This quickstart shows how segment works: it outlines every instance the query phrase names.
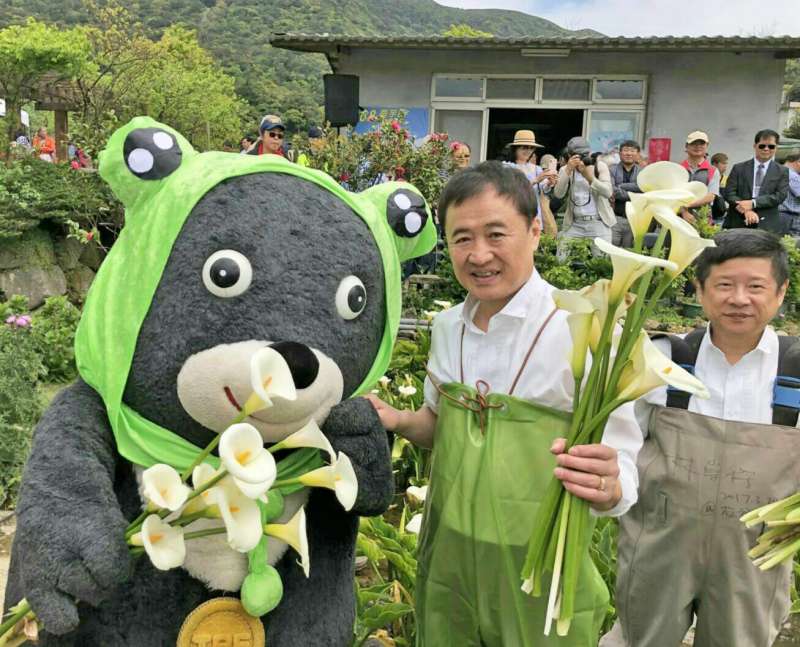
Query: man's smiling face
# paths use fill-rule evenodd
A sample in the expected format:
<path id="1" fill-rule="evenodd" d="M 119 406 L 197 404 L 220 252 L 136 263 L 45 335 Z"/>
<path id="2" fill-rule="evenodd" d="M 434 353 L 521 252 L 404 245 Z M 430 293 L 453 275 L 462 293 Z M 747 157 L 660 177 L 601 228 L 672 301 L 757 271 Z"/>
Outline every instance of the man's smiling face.
<path id="1" fill-rule="evenodd" d="M 534 252 L 538 246 L 540 235 L 540 225 L 536 218 L 529 224 L 527 217 L 518 211 L 511 200 L 498 195 L 493 188 L 488 188 L 480 194 L 448 207 L 446 217 L 446 237 L 457 281 L 475 298 L 483 302 L 496 304 L 503 307 L 525 283 L 532 273 Z"/>

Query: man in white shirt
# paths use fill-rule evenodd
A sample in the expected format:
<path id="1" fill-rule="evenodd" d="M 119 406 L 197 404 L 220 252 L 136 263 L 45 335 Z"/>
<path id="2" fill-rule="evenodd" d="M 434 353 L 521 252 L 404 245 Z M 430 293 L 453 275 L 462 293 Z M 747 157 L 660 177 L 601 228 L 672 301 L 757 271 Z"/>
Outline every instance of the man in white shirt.
<path id="1" fill-rule="evenodd" d="M 546 598 L 533 598 L 520 591 L 520 575 L 538 503 L 554 473 L 567 490 L 589 502 L 597 514 L 622 515 L 636 500 L 637 482 L 635 460 L 642 438 L 630 404 L 612 414 L 601 444 L 577 446 L 564 453 L 574 383 L 568 360 L 571 343 L 565 312 L 556 309 L 551 294 L 553 288 L 538 275 L 533 262 L 540 235 L 535 199 L 525 178 L 515 170 L 491 161 L 454 175 L 442 193 L 439 211 L 458 282 L 470 292 L 467 301 L 435 317 L 423 408 L 415 412 L 397 410 L 371 397 L 385 427 L 424 447 L 433 447 L 432 475 L 420 541 L 417 586 L 417 616 L 419 643 L 429 647 L 458 645 L 495 647 L 543 645 Z M 570 629 L 570 645 L 594 647 L 607 602 L 605 587 L 587 555 L 583 564 L 575 617 Z"/>
<path id="2" fill-rule="evenodd" d="M 662 388 L 653 392 L 637 405 L 641 426 L 649 432 L 639 457 L 640 500 L 620 522 L 616 600 L 620 624 L 602 643 L 604 647 L 678 647 L 696 617 L 695 647 L 770 647 L 788 613 L 790 564 L 761 573 L 746 556 L 761 528 L 746 529 L 738 520 L 744 512 L 800 491 L 800 471 L 797 467 L 800 437 L 796 430 L 797 410 L 773 405 L 773 393 L 783 344 L 769 324 L 782 303 L 788 284 L 788 260 L 779 238 L 765 231 L 738 229 L 717 235 L 715 248 L 707 248 L 696 261 L 697 293 L 709 322 L 709 329 L 699 329 L 682 339 L 657 339 L 662 352 L 692 369 L 712 395 L 706 400 Z"/>

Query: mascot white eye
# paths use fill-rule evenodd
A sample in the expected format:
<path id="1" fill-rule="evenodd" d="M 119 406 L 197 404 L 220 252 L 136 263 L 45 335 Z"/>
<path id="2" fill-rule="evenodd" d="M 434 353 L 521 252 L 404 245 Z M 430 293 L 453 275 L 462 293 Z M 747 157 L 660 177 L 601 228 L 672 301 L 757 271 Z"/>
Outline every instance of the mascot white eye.
<path id="1" fill-rule="evenodd" d="M 351 320 L 356 318 L 362 313 L 365 308 L 367 299 L 367 295 L 365 287 L 362 281 L 354 275 L 346 276 L 340 283 L 336 295 L 336 307 L 340 316 L 346 320 Z"/>
<path id="2" fill-rule="evenodd" d="M 239 252 L 232 250 L 220 250 L 211 255 L 206 261 L 203 268 L 203 281 L 206 288 L 214 295 L 225 298 L 229 298 L 241 295 L 249 288 L 252 278 L 252 268 L 248 259 Z"/>

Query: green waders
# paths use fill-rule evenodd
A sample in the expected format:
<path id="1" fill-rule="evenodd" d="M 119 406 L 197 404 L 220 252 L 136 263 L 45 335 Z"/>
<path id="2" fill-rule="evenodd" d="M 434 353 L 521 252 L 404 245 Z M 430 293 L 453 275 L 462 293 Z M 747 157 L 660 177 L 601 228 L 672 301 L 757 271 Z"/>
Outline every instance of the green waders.
<path id="1" fill-rule="evenodd" d="M 552 476 L 556 461 L 549 449 L 555 437 L 567 436 L 570 416 L 505 394 L 482 394 L 459 383 L 441 386 L 430 485 L 420 540 L 416 592 L 419 647 L 595 647 L 608 604 L 607 590 L 588 553 L 582 566 L 575 615 L 568 637 L 557 637 L 554 626 L 548 638 L 543 633 L 548 595 L 534 599 L 520 590 L 520 575 L 540 498 Z"/>
<path id="2" fill-rule="evenodd" d="M 649 434 L 639 455 L 640 494 L 638 503 L 620 520 L 617 592 L 616 598 L 623 638 L 619 641 L 619 630 L 605 645 L 636 647 L 678 647 L 696 614 L 695 647 L 770 647 L 789 611 L 789 585 L 791 562 L 762 573 L 746 555 L 765 527 L 746 528 L 738 519 L 743 513 L 800 491 L 800 431 L 786 426 L 727 421 L 675 408 L 659 408 L 654 414 Z"/>

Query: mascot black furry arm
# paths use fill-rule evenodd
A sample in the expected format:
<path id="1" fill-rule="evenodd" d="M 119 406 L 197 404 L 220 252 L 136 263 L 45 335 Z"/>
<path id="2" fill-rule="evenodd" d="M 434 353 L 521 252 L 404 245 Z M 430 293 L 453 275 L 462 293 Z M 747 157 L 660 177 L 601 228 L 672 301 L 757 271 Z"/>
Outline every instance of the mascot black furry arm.
<path id="1" fill-rule="evenodd" d="M 147 558 L 131 559 L 124 537 L 127 524 L 142 511 L 142 470 L 161 462 L 183 471 L 200 451 L 238 415 L 250 390 L 249 358 L 267 345 L 284 358 L 296 390 L 296 400 L 283 400 L 246 418 L 269 447 L 315 420 L 335 451 L 348 455 L 358 480 L 358 494 L 351 511 L 346 513 L 331 490 L 301 488 L 286 494 L 278 523 L 287 521 L 304 505 L 311 568 L 308 579 L 285 543 L 270 536 L 265 554 L 282 580 L 283 596 L 275 609 L 261 618 L 269 647 L 350 645 L 354 618 L 353 559 L 358 514 L 379 514 L 389 505 L 393 488 L 388 439 L 370 403 L 354 396 L 372 386 L 387 368 L 400 316 L 400 262 L 429 251 L 436 236 L 425 201 L 411 185 L 386 183 L 359 194 L 347 193 L 331 177 L 270 155 L 257 157 L 220 153 L 197 154 L 179 133 L 148 118 L 137 118 L 114 134 L 100 160 L 100 173 L 126 206 L 126 225 L 92 285 L 75 342 L 80 380 L 60 394 L 37 426 L 32 453 L 24 474 L 6 605 L 26 596 L 45 627 L 39 642 L 45 646 L 153 647 L 175 645 L 183 622 L 197 606 L 222 595 L 236 598 L 248 573 L 267 566 L 229 547 L 223 534 L 187 541 L 184 565 L 167 571 L 157 570 Z"/>

